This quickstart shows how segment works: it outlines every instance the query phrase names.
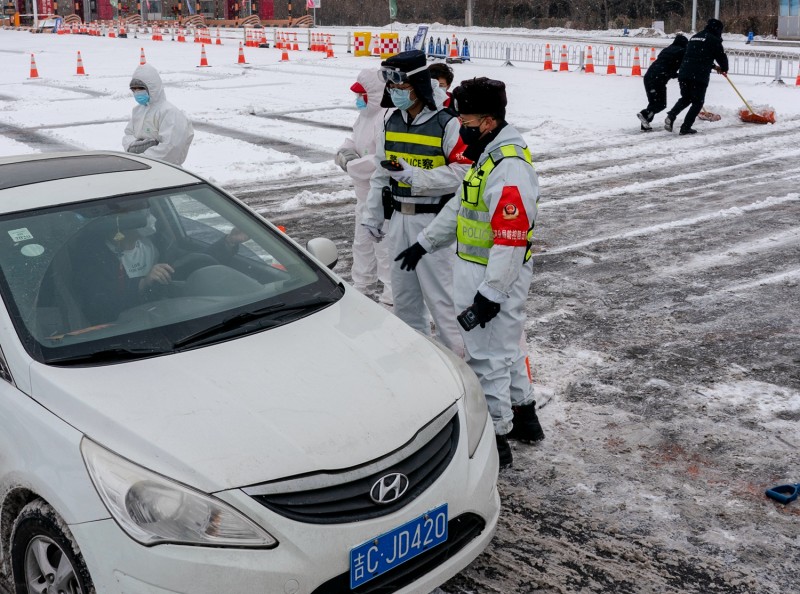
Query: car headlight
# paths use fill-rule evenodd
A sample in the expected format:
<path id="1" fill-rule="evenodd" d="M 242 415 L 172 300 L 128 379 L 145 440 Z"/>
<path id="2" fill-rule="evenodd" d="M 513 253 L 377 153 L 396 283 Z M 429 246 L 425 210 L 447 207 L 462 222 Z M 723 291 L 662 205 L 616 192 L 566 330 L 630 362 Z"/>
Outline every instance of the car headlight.
<path id="1" fill-rule="evenodd" d="M 464 392 L 467 429 L 468 438 L 469 456 L 471 458 L 477 449 L 484 431 L 488 414 L 488 407 L 483 389 L 476 375 L 464 360 L 445 347 L 439 344 L 430 337 L 430 341 L 453 367 L 457 373 L 457 379 L 461 382 Z"/>
<path id="2" fill-rule="evenodd" d="M 112 516 L 124 531 L 135 540 L 144 545 L 171 543 L 223 547 L 227 546 L 267 548 L 277 545 L 277 540 L 253 522 L 222 501 L 180 484 L 139 466 L 84 438 L 81 443 L 81 451 L 90 476 L 99 495 Z"/>

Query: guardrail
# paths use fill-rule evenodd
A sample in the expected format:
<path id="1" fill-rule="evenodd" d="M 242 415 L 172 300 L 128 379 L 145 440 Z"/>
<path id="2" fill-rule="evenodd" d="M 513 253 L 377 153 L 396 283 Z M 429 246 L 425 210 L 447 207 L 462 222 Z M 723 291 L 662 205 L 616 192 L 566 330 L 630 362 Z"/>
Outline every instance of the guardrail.
<path id="1" fill-rule="evenodd" d="M 727 50 L 730 73 L 735 75 L 768 77 L 793 79 L 797 76 L 800 59 L 796 54 L 773 52 L 762 52 L 747 50 Z M 468 43 L 472 58 L 535 63 L 544 63 L 547 43 L 523 43 L 483 40 L 477 39 Z M 565 45 L 568 64 L 571 68 L 583 67 L 587 44 L 559 44 L 555 43 L 550 45 L 554 67 L 560 62 L 562 50 Z M 633 64 L 635 46 L 614 46 L 615 60 L 617 68 L 631 68 Z M 607 68 L 611 45 L 592 45 L 594 64 L 596 68 Z M 645 70 L 649 65 L 652 48 L 647 46 L 640 46 L 641 69 Z"/>

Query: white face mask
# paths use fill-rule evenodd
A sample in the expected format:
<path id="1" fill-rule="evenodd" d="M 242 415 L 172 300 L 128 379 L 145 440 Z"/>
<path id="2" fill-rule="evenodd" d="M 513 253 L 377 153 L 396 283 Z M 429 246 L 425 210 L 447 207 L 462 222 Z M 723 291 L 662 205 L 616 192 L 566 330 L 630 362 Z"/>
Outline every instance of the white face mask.
<path id="1" fill-rule="evenodd" d="M 126 250 L 120 253 L 120 260 L 126 273 L 129 278 L 139 278 L 147 275 L 155 262 L 156 256 L 156 251 L 154 245 L 148 240 L 142 240 L 138 239 L 131 250 Z"/>

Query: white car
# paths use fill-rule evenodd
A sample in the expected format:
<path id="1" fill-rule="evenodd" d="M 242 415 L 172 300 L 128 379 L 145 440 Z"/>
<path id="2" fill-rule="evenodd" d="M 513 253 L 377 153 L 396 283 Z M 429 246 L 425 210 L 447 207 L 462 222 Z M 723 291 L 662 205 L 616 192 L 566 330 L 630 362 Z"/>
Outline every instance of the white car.
<path id="1" fill-rule="evenodd" d="M 478 380 L 461 359 L 417 333 L 331 273 L 337 251 L 330 240 L 313 239 L 305 250 L 229 194 L 178 167 L 133 155 L 101 152 L 33 155 L 0 159 L 0 558 L 0 584 L 16 594 L 271 594 L 369 592 L 427 593 L 464 568 L 491 541 L 499 514 L 498 463 L 492 425 Z"/>

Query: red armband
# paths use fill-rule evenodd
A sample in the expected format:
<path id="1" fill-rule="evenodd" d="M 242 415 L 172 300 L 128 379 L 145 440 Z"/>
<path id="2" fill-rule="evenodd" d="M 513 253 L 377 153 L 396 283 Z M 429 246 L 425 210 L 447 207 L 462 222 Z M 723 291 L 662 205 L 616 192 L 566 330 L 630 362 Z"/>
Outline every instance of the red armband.
<path id="1" fill-rule="evenodd" d="M 516 186 L 505 186 L 498 205 L 491 219 L 491 225 L 493 233 L 493 241 L 495 245 L 506 245 L 516 247 L 525 247 L 527 243 L 527 235 L 529 228 L 528 216 L 519 191 Z"/>

